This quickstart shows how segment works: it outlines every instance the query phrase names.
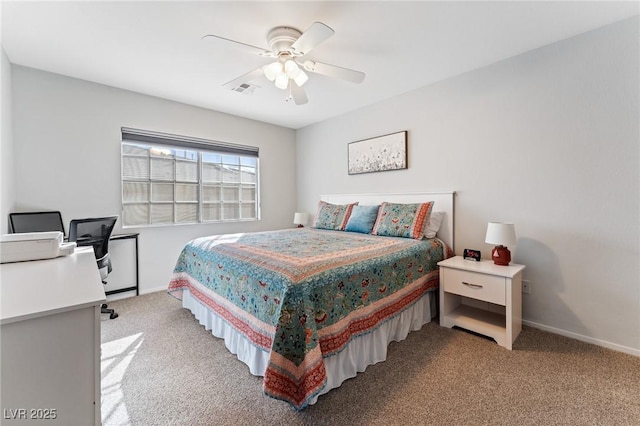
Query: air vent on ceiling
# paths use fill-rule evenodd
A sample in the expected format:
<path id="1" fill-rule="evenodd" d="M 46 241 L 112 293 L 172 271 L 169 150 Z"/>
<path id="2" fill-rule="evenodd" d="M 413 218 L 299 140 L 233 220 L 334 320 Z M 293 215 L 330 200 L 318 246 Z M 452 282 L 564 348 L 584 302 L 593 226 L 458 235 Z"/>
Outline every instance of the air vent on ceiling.
<path id="1" fill-rule="evenodd" d="M 253 93 L 255 89 L 259 87 L 255 85 L 247 83 L 243 83 L 238 86 L 232 88 L 233 91 L 247 95 L 249 95 Z"/>

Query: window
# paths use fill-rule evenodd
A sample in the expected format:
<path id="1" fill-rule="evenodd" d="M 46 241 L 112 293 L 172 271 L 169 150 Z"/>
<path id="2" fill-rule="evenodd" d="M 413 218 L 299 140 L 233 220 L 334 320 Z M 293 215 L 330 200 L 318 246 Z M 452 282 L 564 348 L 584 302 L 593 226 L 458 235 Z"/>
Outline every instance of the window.
<path id="1" fill-rule="evenodd" d="M 258 148 L 123 128 L 121 149 L 122 169 L 122 220 L 124 226 L 134 226 L 254 220 L 259 219 Z"/>

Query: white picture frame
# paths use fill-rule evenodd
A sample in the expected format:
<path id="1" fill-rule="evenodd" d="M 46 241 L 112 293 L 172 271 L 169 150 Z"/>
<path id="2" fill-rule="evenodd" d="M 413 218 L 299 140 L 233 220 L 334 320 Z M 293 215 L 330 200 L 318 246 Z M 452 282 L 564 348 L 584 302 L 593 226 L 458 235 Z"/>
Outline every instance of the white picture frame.
<path id="1" fill-rule="evenodd" d="M 383 171 L 405 169 L 407 168 L 407 130 L 395 133 L 381 136 L 364 140 L 352 142 L 348 144 L 348 174 L 350 175 Z"/>

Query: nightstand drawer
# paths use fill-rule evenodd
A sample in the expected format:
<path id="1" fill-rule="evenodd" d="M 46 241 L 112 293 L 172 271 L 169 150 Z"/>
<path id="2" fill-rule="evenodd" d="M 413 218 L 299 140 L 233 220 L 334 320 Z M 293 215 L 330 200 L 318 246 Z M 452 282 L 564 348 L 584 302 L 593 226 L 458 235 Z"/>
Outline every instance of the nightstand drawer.
<path id="1" fill-rule="evenodd" d="M 500 305 L 506 305 L 506 301 L 505 278 L 503 277 L 472 272 L 449 268 L 444 269 L 444 291 L 475 299 L 489 302 Z"/>

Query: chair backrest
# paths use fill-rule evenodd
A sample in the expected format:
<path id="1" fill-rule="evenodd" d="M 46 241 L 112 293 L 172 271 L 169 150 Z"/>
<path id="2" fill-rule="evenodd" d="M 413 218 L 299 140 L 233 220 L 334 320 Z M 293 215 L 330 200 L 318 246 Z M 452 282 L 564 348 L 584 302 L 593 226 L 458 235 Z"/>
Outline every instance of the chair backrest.
<path id="1" fill-rule="evenodd" d="M 97 218 L 75 219 L 70 222 L 69 231 L 69 242 L 75 242 L 79 246 L 93 246 L 97 261 L 108 255 L 109 239 L 115 226 L 118 216 L 108 216 L 110 217 Z"/>

